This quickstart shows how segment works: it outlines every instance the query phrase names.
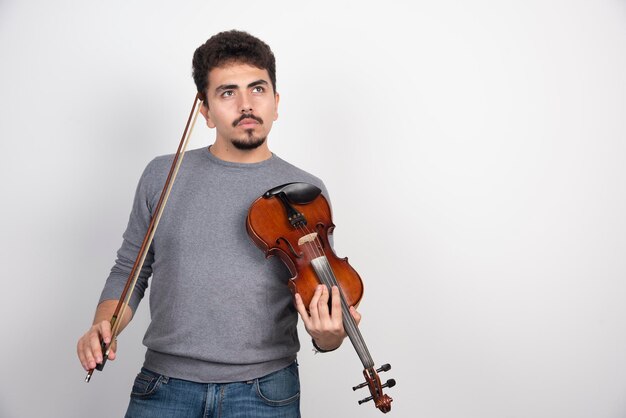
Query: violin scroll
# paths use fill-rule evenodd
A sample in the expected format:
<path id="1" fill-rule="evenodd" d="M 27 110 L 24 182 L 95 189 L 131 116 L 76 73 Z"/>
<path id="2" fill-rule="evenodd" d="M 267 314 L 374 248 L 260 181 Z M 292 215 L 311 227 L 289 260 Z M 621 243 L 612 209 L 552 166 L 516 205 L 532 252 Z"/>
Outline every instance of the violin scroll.
<path id="1" fill-rule="evenodd" d="M 374 400 L 375 405 L 381 412 L 386 413 L 391 410 L 391 402 L 394 400 L 389 396 L 383 393 L 382 389 L 387 387 L 390 388 L 396 385 L 395 379 L 390 379 L 384 384 L 381 383 L 378 373 L 387 371 L 391 369 L 390 364 L 385 364 L 376 370 L 369 368 L 364 369 L 363 373 L 366 381 L 352 388 L 355 391 L 366 386 L 369 388 L 371 396 L 358 401 L 358 405 Z"/>

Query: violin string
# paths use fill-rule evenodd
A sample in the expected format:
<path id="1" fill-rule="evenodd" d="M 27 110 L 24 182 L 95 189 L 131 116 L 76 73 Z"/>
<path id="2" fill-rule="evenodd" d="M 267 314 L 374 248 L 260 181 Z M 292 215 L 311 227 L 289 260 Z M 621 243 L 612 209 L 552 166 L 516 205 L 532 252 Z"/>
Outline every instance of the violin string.
<path id="1" fill-rule="evenodd" d="M 324 248 L 319 238 L 319 234 L 313 232 L 305 225 L 299 224 L 297 227 L 304 236 L 315 234 L 314 243 L 312 241 L 308 241 L 304 244 L 306 249 L 308 247 L 315 257 L 315 258 L 319 258 L 323 257 L 326 262 L 322 264 L 323 269 L 320 271 L 321 275 L 320 280 L 327 286 L 329 291 L 331 290 L 332 286 L 337 286 L 343 299 L 345 299 L 345 296 L 341 290 L 341 288 L 335 277 L 331 267 L 328 263 L 327 258 L 324 252 Z M 351 315 L 347 316 L 352 319 Z"/>
<path id="2" fill-rule="evenodd" d="M 317 233 L 315 233 L 314 245 L 310 240 L 304 244 L 309 247 L 317 258 L 323 257 L 321 264 L 320 279 L 327 287 L 330 292 L 333 285 L 337 287 L 339 291 L 344 321 L 343 322 L 347 333 L 365 368 L 373 367 L 373 360 L 355 321 L 351 314 L 341 287 L 337 280 L 325 254 L 323 247 Z M 298 225 L 298 228 L 304 236 L 308 235 L 312 233 L 310 229 L 304 225 Z"/>
<path id="3" fill-rule="evenodd" d="M 328 259 L 324 254 L 322 265 L 325 275 L 329 277 L 333 284 L 337 286 L 340 294 L 340 299 L 345 320 L 344 324 L 347 328 L 347 332 L 365 367 L 369 367 L 373 366 L 373 361 L 367 347 L 355 321 L 349 310 L 345 296 L 341 287 L 338 283 Z M 316 235 L 316 239 L 318 240 L 322 253 L 324 248 Z"/>
<path id="4" fill-rule="evenodd" d="M 361 359 L 361 360 L 365 367 L 371 364 L 373 365 L 373 361 L 356 323 L 349 310 L 344 293 L 335 276 L 326 256 L 325 255 L 321 264 L 324 275 L 328 277 L 327 281 L 337 286 L 340 294 L 340 299 L 345 320 L 344 324 L 349 337 Z"/>

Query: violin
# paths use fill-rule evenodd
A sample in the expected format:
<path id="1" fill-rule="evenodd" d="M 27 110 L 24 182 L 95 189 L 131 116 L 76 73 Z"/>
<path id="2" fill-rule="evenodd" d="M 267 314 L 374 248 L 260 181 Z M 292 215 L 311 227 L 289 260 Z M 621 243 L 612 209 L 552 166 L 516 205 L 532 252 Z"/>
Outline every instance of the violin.
<path id="1" fill-rule="evenodd" d="M 338 258 L 329 244 L 328 238 L 335 226 L 332 221 L 330 206 L 318 187 L 307 183 L 297 182 L 282 185 L 271 189 L 255 200 L 249 209 L 246 221 L 246 229 L 253 242 L 265 253 L 266 257 L 277 256 L 285 263 L 293 276 L 288 284 L 293 294 L 300 293 L 307 310 L 317 286 L 321 283 L 331 289 L 333 285 L 339 288 L 344 328 L 364 367 L 363 374 L 366 381 L 352 388 L 356 390 L 368 386 L 371 396 L 359 401 L 360 405 L 373 399 L 376 408 L 385 413 L 390 412 L 392 398 L 382 392 L 385 387 L 393 387 L 396 383 L 394 379 L 390 379 L 383 385 L 377 373 L 390 370 L 391 366 L 386 364 L 377 369 L 356 323 L 349 311 L 349 306 L 356 306 L 363 296 L 363 283 L 358 273 L 351 267 L 346 258 Z"/>

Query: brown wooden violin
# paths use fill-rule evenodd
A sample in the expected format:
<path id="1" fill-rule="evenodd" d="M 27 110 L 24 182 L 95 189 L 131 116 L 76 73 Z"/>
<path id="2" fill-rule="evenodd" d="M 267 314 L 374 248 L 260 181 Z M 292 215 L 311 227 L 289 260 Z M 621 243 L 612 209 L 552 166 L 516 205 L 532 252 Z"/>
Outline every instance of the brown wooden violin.
<path id="1" fill-rule="evenodd" d="M 385 413 L 390 411 L 392 398 L 383 393 L 383 388 L 395 386 L 395 380 L 391 379 L 382 385 L 378 372 L 391 370 L 388 363 L 377 369 L 357 325 L 349 311 L 349 306 L 356 306 L 362 298 L 363 290 L 362 281 L 358 274 L 348 263 L 346 258 L 341 259 L 336 256 L 328 241 L 328 236 L 335 227 L 332 221 L 330 207 L 319 188 L 307 183 L 289 183 L 271 189 L 253 203 L 249 210 L 246 223 L 247 232 L 256 245 L 265 252 L 267 257 L 276 255 L 286 264 L 293 277 L 288 283 L 292 293 L 299 293 L 308 308 L 316 287 L 321 283 L 330 288 L 336 285 L 340 291 L 343 323 L 346 332 L 364 367 L 363 373 L 366 381 L 354 387 L 353 391 L 368 386 L 371 396 L 359 401 L 359 405 L 374 399 L 376 408 Z"/>

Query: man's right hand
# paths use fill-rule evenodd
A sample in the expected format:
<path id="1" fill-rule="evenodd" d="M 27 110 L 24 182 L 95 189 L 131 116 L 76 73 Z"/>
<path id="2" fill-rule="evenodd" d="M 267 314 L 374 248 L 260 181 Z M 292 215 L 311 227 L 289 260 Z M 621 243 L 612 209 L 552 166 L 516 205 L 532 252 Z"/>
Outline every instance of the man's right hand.
<path id="1" fill-rule="evenodd" d="M 103 354 L 100 341 L 104 341 L 106 345 L 111 341 L 112 335 L 110 321 L 107 319 L 112 317 L 118 305 L 118 300 L 105 300 L 98 305 L 92 327 L 80 338 L 77 344 L 77 351 L 78 357 L 83 368 L 87 371 L 95 368 L 97 364 L 102 363 L 103 359 Z M 130 307 L 126 309 L 119 325 L 119 334 L 131 320 L 133 315 L 132 309 Z M 114 341 L 110 348 L 108 358 L 113 361 L 116 357 L 117 343 Z"/>
<path id="2" fill-rule="evenodd" d="M 101 346 L 101 340 L 107 345 L 111 340 L 112 336 L 111 329 L 111 323 L 107 320 L 103 320 L 93 325 L 79 340 L 77 344 L 77 353 L 81 364 L 86 371 L 93 369 L 103 361 L 103 354 Z M 108 358 L 110 360 L 115 360 L 116 356 L 117 343 L 114 341 L 110 348 Z"/>

